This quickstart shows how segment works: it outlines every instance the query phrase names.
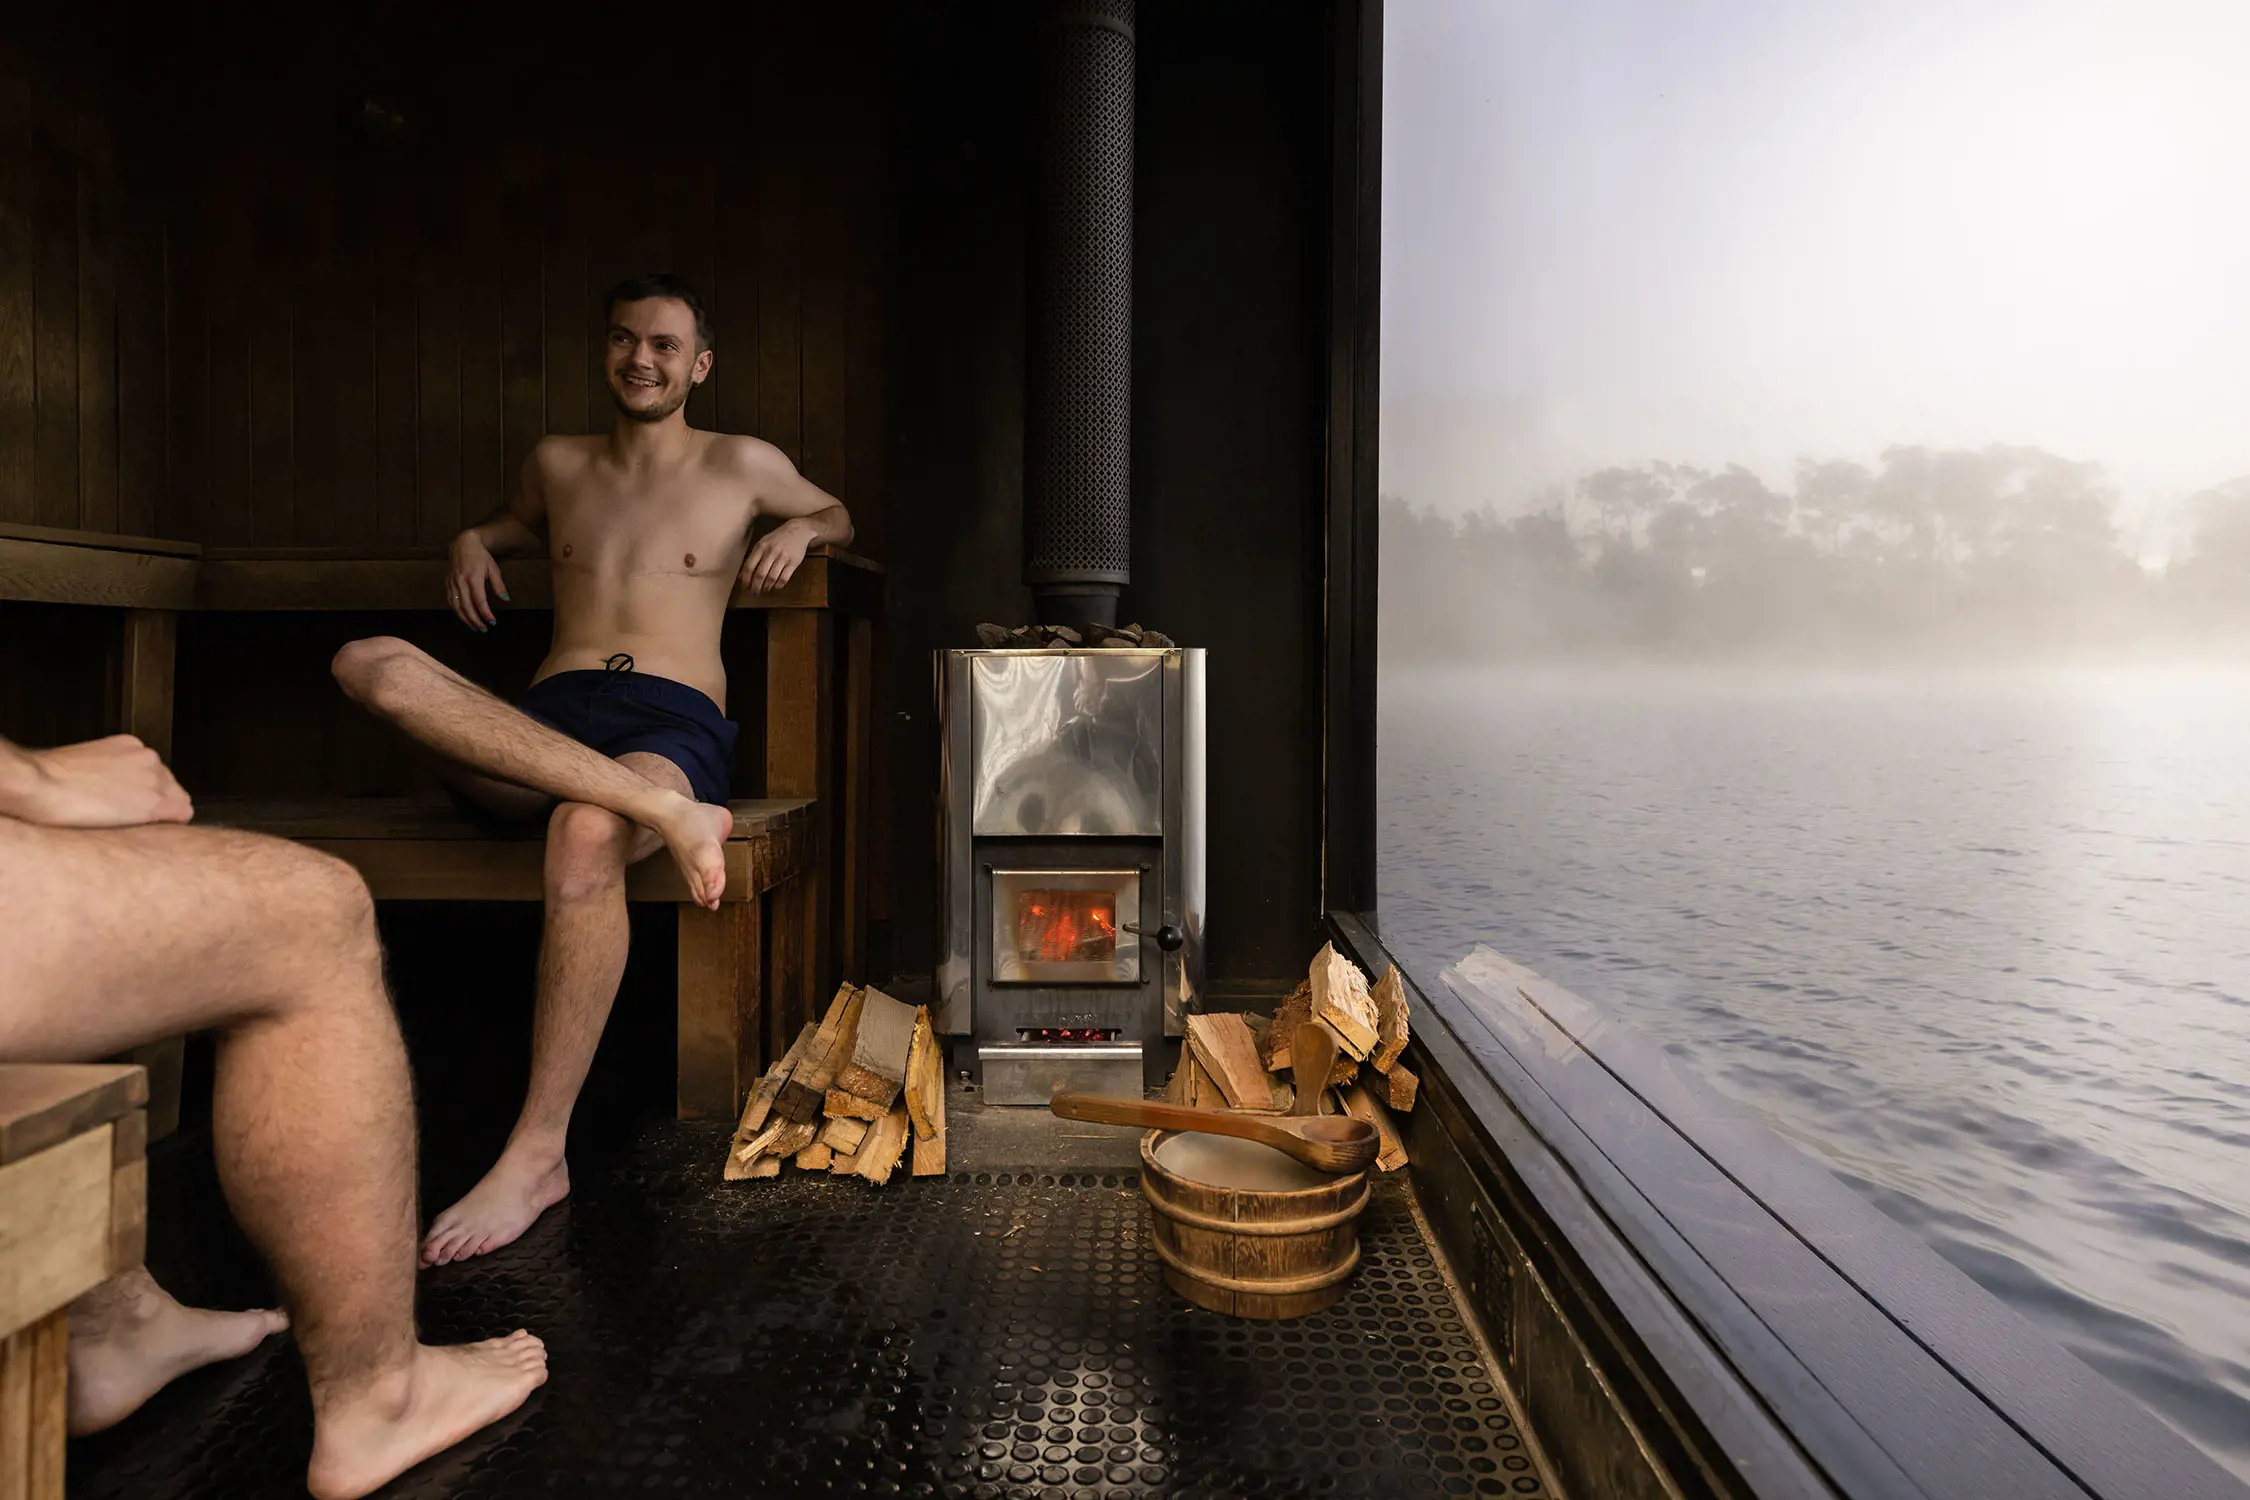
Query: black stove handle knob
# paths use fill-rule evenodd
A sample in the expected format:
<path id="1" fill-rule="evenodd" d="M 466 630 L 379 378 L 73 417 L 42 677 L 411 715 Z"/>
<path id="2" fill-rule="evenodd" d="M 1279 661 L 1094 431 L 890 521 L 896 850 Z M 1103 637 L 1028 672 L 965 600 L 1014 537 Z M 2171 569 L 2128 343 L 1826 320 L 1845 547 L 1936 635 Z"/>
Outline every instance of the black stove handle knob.
<path id="1" fill-rule="evenodd" d="M 1153 936 L 1159 947 L 1167 953 L 1177 952 L 1184 944 L 1184 933 L 1178 926 L 1169 924 L 1162 925 L 1152 934 L 1147 933 L 1137 924 L 1121 924 L 1121 930 L 1139 936 Z"/>

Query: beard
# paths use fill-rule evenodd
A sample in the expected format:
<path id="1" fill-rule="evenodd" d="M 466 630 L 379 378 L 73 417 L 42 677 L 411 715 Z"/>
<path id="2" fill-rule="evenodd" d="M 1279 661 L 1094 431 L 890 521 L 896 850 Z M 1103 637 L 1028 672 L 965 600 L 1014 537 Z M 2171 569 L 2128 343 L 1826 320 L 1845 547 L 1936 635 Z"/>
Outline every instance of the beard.
<path id="1" fill-rule="evenodd" d="M 609 386 L 613 401 L 621 415 L 635 422 L 651 424 L 666 420 L 683 407 L 693 389 L 692 384 L 685 384 L 666 394 L 665 398 L 656 404 L 644 407 L 636 407 L 628 404 L 626 397 L 614 379 Z"/>

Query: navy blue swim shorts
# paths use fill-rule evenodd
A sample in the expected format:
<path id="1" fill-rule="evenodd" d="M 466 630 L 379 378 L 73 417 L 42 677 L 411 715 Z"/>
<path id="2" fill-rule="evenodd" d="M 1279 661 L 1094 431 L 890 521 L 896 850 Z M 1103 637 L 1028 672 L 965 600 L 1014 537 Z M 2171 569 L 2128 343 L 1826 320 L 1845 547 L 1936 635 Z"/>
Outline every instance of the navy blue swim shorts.
<path id="1" fill-rule="evenodd" d="M 629 656 L 619 655 L 607 670 L 576 670 L 556 673 L 533 684 L 515 705 L 527 715 L 611 758 L 639 750 L 663 756 L 686 773 L 698 801 L 723 804 L 729 800 L 729 772 L 738 729 L 703 692 L 673 680 L 634 671 Z"/>

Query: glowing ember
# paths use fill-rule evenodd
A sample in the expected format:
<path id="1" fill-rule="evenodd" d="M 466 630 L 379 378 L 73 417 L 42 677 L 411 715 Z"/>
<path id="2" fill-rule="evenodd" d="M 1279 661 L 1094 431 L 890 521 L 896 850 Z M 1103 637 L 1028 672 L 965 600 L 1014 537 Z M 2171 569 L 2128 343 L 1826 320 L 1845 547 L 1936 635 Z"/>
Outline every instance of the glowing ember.
<path id="1" fill-rule="evenodd" d="M 1116 894 L 1110 891 L 1029 890 L 1017 895 L 1017 951 L 1023 961 L 1040 963 L 1107 962 L 1114 957 L 1117 945 Z"/>

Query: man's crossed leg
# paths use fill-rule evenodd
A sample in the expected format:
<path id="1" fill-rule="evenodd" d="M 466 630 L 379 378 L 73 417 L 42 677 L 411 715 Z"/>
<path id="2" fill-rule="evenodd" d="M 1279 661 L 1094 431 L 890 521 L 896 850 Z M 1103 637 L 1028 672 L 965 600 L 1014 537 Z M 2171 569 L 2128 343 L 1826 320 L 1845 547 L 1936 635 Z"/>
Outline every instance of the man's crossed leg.
<path id="1" fill-rule="evenodd" d="M 446 759 L 448 781 L 496 813 L 525 821 L 546 812 L 545 915 L 539 958 L 530 1083 L 521 1113 L 499 1161 L 465 1197 L 437 1217 L 423 1245 L 424 1263 L 439 1264 L 496 1250 L 512 1242 L 570 1189 L 564 1153 L 568 1124 L 622 979 L 629 944 L 625 884 L 626 867 L 668 845 L 703 904 L 715 906 L 724 882 L 723 844 L 733 825 L 727 809 L 696 801 L 686 772 L 662 755 L 634 751 L 612 759 L 522 714 L 402 640 L 377 638 L 349 643 L 336 657 L 335 674 L 349 695 Z"/>

